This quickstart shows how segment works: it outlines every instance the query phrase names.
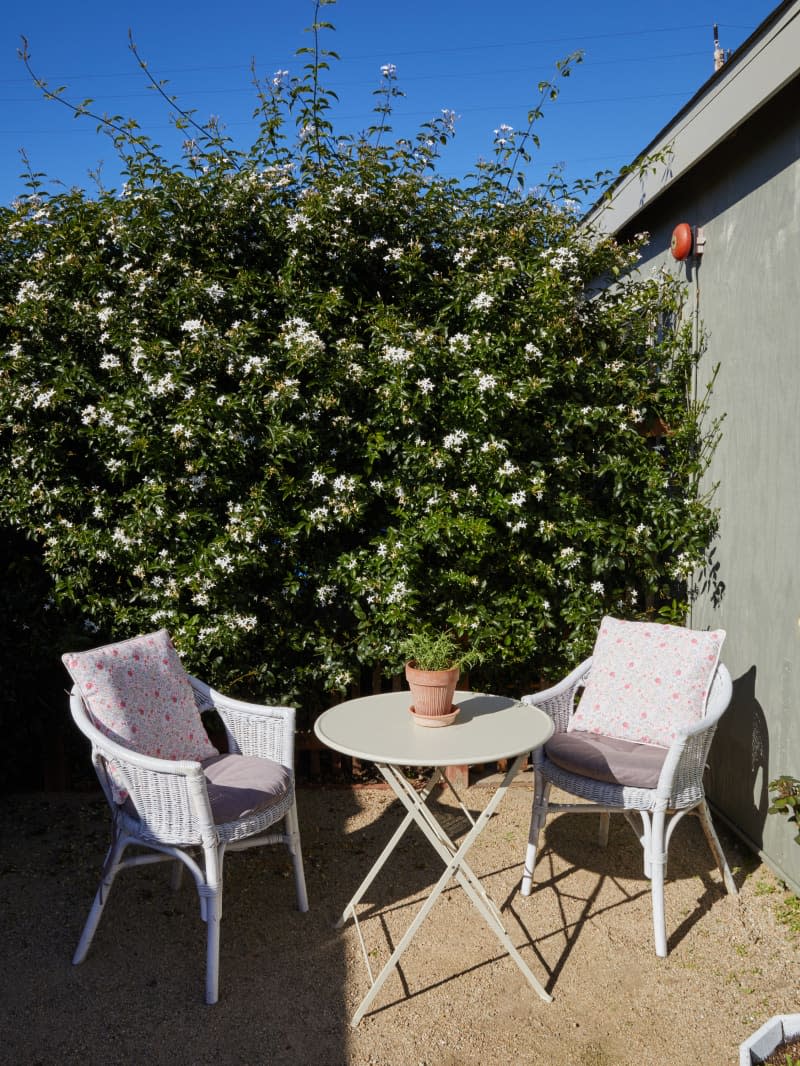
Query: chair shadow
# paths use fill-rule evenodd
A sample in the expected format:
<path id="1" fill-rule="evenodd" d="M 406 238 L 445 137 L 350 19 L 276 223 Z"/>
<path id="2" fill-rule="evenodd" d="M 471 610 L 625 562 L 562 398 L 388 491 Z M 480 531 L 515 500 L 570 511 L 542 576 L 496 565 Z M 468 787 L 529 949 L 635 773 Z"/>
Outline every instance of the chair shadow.
<path id="1" fill-rule="evenodd" d="M 553 867 L 554 843 L 560 854 L 560 845 L 574 839 L 574 833 L 556 830 L 555 835 L 549 834 L 548 845 L 541 851 L 541 863 L 551 861 L 548 879 L 535 883 L 534 892 L 555 891 L 561 918 L 560 928 L 533 936 L 528 926 L 532 919 L 513 904 L 519 890 L 518 880 L 502 901 L 496 901 L 509 934 L 520 952 L 529 947 L 535 957 L 534 973 L 544 972 L 548 977 L 543 986 L 550 995 L 571 954 L 587 921 L 649 893 L 649 884 L 635 892 L 630 892 L 619 879 L 610 875 L 597 865 L 596 878 L 587 897 L 581 897 L 560 886 L 586 867 L 580 860 L 586 853 L 576 849 L 569 869 L 556 872 Z M 426 892 L 442 871 L 434 866 L 439 860 L 431 851 L 434 865 L 422 864 L 425 870 L 430 869 L 434 875 L 417 878 L 407 869 L 399 882 L 394 877 L 390 901 L 382 890 L 376 891 L 373 903 L 358 914 L 360 920 L 378 916 L 388 959 L 397 945 L 385 918 L 393 912 L 423 905 Z M 486 967 L 508 958 L 502 949 L 473 966 L 459 967 L 445 977 L 419 985 L 415 979 L 414 988 L 404 972 L 401 958 L 396 968 L 403 994 L 370 1008 L 369 1014 L 376 1014 Z M 431 805 L 455 842 L 470 826 L 461 812 L 453 813 L 448 822 L 448 810 L 442 811 L 434 799 Z M 612 880 L 626 898 L 612 904 L 596 905 L 607 878 Z M 563 935 L 566 942 L 554 966 L 550 964 L 543 948 L 550 940 Z M 521 864 L 517 862 L 485 872 L 480 879 L 484 882 L 499 875 L 521 871 Z M 569 918 L 565 902 L 581 902 L 582 908 L 578 917 Z M 515 937 L 508 918 L 512 918 L 522 939 Z M 373 825 L 388 821 L 388 810 Z M 627 869 L 618 872 L 621 879 L 631 875 Z"/>
<path id="2" fill-rule="evenodd" d="M 548 978 L 544 986 L 551 995 L 589 921 L 618 910 L 651 893 L 650 883 L 643 870 L 643 852 L 631 829 L 621 816 L 612 817 L 610 836 L 606 848 L 596 842 L 598 819 L 591 815 L 560 814 L 548 822 L 540 839 L 531 902 L 548 893 L 554 894 L 559 921 L 551 931 L 532 936 L 528 928 L 532 916 L 515 904 L 519 891 L 519 882 L 507 894 L 500 907 L 502 914 L 512 916 L 525 940 L 518 950 L 529 946 Z M 668 932 L 668 951 L 674 950 L 726 894 L 724 884 L 710 876 L 717 868 L 697 818 L 690 815 L 676 828 L 669 856 L 665 888 L 668 897 L 670 884 L 688 878 L 701 878 L 703 893 L 679 925 Z M 722 831 L 720 835 L 738 886 L 747 878 L 748 866 L 758 865 L 745 857 L 734 865 L 730 858 L 737 845 Z M 564 941 L 554 962 L 546 948 L 559 937 Z M 619 898 L 611 902 L 602 900 L 607 883 L 612 884 Z M 577 875 L 591 879 L 580 894 L 575 889 Z M 650 921 L 641 934 L 652 944 L 652 925 Z"/>

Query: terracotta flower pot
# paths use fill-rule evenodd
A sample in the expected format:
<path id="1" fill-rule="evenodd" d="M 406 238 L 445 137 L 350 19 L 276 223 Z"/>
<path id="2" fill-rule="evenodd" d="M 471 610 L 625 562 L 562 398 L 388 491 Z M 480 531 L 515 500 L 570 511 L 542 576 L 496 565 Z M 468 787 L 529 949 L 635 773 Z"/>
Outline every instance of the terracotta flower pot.
<path id="1" fill-rule="evenodd" d="M 406 664 L 405 672 L 411 693 L 413 712 L 418 717 L 437 717 L 451 715 L 453 711 L 453 698 L 460 674 L 460 670 L 458 666 L 445 670 L 429 671 L 419 670 L 410 662 Z"/>

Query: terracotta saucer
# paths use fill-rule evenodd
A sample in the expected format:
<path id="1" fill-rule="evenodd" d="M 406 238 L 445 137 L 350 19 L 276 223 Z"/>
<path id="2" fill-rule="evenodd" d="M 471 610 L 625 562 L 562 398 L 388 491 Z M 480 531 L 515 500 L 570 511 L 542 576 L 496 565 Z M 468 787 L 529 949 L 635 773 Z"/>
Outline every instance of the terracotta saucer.
<path id="1" fill-rule="evenodd" d="M 443 715 L 423 715 L 416 712 L 415 708 L 412 704 L 408 710 L 417 725 L 424 727 L 429 727 L 433 728 L 447 726 L 454 722 L 460 711 L 460 707 L 452 704 L 450 713 Z"/>

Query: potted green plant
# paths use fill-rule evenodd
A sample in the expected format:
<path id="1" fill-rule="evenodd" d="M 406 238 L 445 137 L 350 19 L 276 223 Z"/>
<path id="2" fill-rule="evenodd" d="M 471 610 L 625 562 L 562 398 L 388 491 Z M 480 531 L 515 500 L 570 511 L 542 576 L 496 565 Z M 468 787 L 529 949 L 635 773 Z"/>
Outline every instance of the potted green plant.
<path id="1" fill-rule="evenodd" d="M 427 627 L 411 633 L 401 644 L 401 651 L 406 660 L 405 673 L 413 699 L 410 709 L 417 724 L 428 726 L 442 726 L 451 724 L 455 719 L 459 710 L 452 702 L 462 669 L 468 669 L 482 661 L 485 656 L 474 644 L 470 647 L 452 631 L 437 631 Z"/>

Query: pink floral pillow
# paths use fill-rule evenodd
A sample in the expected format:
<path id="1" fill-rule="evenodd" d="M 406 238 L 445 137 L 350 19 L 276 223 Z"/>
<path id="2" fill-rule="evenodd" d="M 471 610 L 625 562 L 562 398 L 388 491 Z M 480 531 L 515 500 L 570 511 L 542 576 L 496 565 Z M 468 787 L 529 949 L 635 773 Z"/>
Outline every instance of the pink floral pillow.
<path id="1" fill-rule="evenodd" d="M 173 760 L 202 760 L 218 754 L 205 732 L 188 677 L 166 630 L 162 630 L 85 652 L 64 654 L 62 660 L 77 686 L 96 726 L 111 739 L 142 754 Z"/>
<path id="2" fill-rule="evenodd" d="M 578 706 L 569 724 L 569 731 L 581 730 L 636 742 L 669 747 L 680 729 L 695 723 L 703 717 L 709 690 L 716 669 L 725 635 L 724 630 L 698 631 L 666 624 L 630 622 L 604 617 L 595 646 L 591 672 Z"/>

